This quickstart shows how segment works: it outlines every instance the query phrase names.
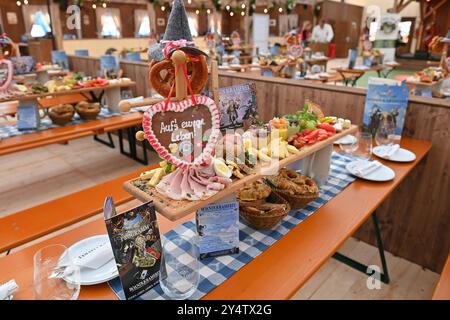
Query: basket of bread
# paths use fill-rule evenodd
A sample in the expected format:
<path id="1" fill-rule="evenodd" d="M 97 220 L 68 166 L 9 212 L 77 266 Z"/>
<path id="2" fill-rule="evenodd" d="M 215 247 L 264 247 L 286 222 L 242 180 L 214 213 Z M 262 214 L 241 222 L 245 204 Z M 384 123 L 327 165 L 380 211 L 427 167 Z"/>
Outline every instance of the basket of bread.
<path id="1" fill-rule="evenodd" d="M 50 108 L 49 107 L 48 114 L 50 118 L 51 118 L 52 122 L 59 125 L 63 125 L 71 121 L 75 111 L 73 106 L 69 104 L 60 104 L 62 105 L 57 105 Z"/>
<path id="2" fill-rule="evenodd" d="M 79 116 L 83 119 L 95 119 L 100 112 L 101 108 L 99 103 L 92 103 L 85 101 L 80 101 L 75 107 L 75 109 Z"/>
<path id="3" fill-rule="evenodd" d="M 281 196 L 262 181 L 258 180 L 245 186 L 237 192 L 237 197 L 240 207 L 240 216 L 249 224 L 257 229 L 271 229 L 277 226 L 280 222 L 289 212 L 291 208 L 288 202 Z"/>
<path id="4" fill-rule="evenodd" d="M 277 176 L 270 177 L 266 181 L 272 188 L 278 194 L 288 201 L 292 209 L 300 209 L 304 207 L 309 203 L 317 199 L 319 195 L 319 190 L 317 185 L 311 177 L 304 176 L 293 170 L 285 168 L 282 168 Z"/>

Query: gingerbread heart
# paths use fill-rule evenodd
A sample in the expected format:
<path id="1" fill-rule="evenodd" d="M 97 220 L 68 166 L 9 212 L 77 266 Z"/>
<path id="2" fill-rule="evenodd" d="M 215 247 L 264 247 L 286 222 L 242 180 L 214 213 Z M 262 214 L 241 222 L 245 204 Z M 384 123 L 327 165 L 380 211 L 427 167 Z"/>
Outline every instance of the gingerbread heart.
<path id="1" fill-rule="evenodd" d="M 5 59 L 1 59 L 3 60 L 0 60 L 0 91 L 3 91 L 8 89 L 13 77 L 14 70 L 13 69 L 13 63 L 9 60 Z"/>
<path id="2" fill-rule="evenodd" d="M 144 114 L 143 119 L 143 129 L 150 144 L 160 156 L 176 166 L 182 168 L 189 168 L 200 167 L 208 162 L 214 149 L 220 134 L 220 113 L 214 101 L 208 97 L 205 96 L 195 95 L 196 105 L 191 98 L 178 102 L 169 102 L 166 109 L 166 102 L 161 102 L 148 108 Z"/>

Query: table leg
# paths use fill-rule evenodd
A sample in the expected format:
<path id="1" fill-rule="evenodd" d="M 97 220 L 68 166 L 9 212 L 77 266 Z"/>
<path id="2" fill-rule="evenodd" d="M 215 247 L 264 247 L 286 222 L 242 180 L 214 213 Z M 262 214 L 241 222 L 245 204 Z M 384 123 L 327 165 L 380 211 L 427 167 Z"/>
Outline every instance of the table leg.
<path id="1" fill-rule="evenodd" d="M 384 251 L 379 224 L 376 212 L 372 213 L 372 220 L 374 227 L 375 234 L 378 248 L 383 271 L 380 275 L 380 279 L 384 284 L 389 284 L 390 280 L 388 272 L 388 269 L 385 257 Z M 363 273 L 368 274 L 369 267 L 338 252 L 333 255 L 333 258 Z"/>
<path id="2" fill-rule="evenodd" d="M 131 148 L 129 152 L 127 152 L 124 150 L 123 137 L 123 133 L 122 129 L 119 129 L 118 132 L 119 142 L 119 146 L 121 154 L 129 157 L 132 158 L 131 151 Z M 128 130 L 127 128 L 127 132 L 128 134 Z"/>
<path id="3" fill-rule="evenodd" d="M 137 154 L 137 141 L 135 136 L 136 134 L 136 129 L 137 128 L 133 127 L 128 129 L 130 129 L 130 135 L 129 135 L 132 158 L 136 161 L 145 165 L 149 164 L 148 163 L 147 151 L 146 144 L 146 140 L 142 141 L 143 159 L 139 158 Z"/>
<path id="4" fill-rule="evenodd" d="M 355 77 L 352 82 L 351 86 L 354 87 L 359 79 L 365 74 L 364 73 L 360 74 L 361 75 Z"/>
<path id="5" fill-rule="evenodd" d="M 112 138 L 112 134 L 109 132 L 107 133 L 108 139 L 110 141 L 106 141 L 98 137 L 100 136 L 96 135 L 98 134 L 94 135 L 94 140 L 103 144 L 109 147 L 114 149 L 115 147 L 115 146 L 114 142 Z"/>

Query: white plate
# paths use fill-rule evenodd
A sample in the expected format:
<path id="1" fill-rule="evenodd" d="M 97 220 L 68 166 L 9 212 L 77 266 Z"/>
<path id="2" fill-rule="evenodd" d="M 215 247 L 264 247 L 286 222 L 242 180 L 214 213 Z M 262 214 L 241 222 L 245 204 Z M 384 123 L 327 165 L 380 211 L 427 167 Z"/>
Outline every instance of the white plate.
<path id="1" fill-rule="evenodd" d="M 352 174 L 358 177 L 366 180 L 382 182 L 383 181 L 389 181 L 394 179 L 395 177 L 395 172 L 390 168 L 384 165 L 383 165 L 374 171 L 367 175 L 363 176 L 361 176 L 357 175 L 355 170 L 360 166 L 365 164 L 366 160 L 357 160 L 352 162 L 351 162 L 346 165 L 346 169 Z"/>
<path id="2" fill-rule="evenodd" d="M 104 265 L 97 269 L 92 269 L 88 268 L 80 267 L 80 285 L 93 285 L 103 283 L 110 280 L 114 279 L 118 276 L 118 272 L 115 260 L 111 250 L 111 259 Z M 109 241 L 108 235 L 99 235 L 84 239 L 72 245 L 68 250 L 69 256 L 77 256 L 87 251 L 91 248 L 95 248 L 106 241 L 110 242 Z M 64 279 L 70 283 L 71 282 L 70 276 Z"/>
<path id="3" fill-rule="evenodd" d="M 357 138 L 355 136 L 351 135 L 347 135 L 335 141 L 334 144 L 338 145 L 341 144 L 345 145 L 348 144 L 352 144 L 356 142 L 357 140 Z"/>
<path id="4" fill-rule="evenodd" d="M 385 152 L 386 149 L 390 147 L 387 146 L 377 146 L 373 148 L 373 152 L 376 156 L 386 160 L 397 162 L 410 162 L 415 160 L 416 159 L 416 155 L 412 152 L 408 150 L 401 148 L 396 152 L 389 158 L 383 156 Z"/>

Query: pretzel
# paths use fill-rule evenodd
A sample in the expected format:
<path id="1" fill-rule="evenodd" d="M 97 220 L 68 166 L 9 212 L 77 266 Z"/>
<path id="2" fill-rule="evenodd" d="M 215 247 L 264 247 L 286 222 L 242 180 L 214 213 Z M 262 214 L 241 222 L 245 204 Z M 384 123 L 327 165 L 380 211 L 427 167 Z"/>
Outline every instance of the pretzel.
<path id="1" fill-rule="evenodd" d="M 171 87 L 175 80 L 175 70 L 172 61 L 164 60 L 156 63 L 152 62 L 150 63 L 149 80 L 152 88 L 164 97 L 168 97 Z M 200 55 L 199 61 L 187 61 L 187 71 L 189 78 L 189 82 L 195 95 L 196 94 L 200 93 L 206 84 L 208 77 L 208 69 L 205 57 Z M 173 88 L 172 97 L 176 96 L 176 88 Z M 163 75 L 162 71 L 166 71 Z"/>

